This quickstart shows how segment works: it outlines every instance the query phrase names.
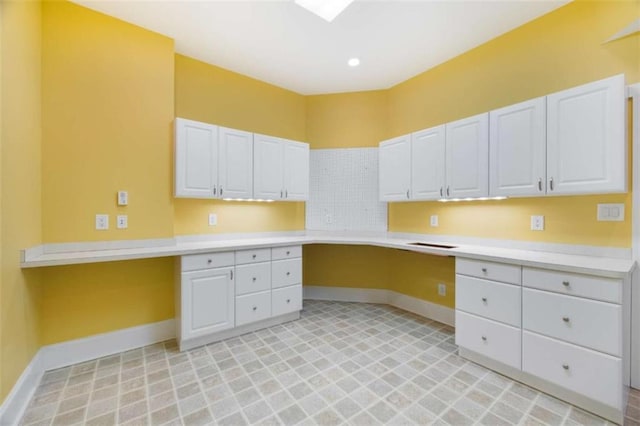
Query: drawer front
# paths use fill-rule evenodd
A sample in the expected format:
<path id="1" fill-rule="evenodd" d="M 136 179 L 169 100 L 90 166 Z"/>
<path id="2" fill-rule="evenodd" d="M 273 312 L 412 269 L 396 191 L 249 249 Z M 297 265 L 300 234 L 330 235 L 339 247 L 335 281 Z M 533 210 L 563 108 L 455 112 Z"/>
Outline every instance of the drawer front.
<path id="1" fill-rule="evenodd" d="M 516 285 L 506 284 L 460 275 L 456 275 L 455 305 L 457 309 L 518 327 L 521 325 L 521 287 Z"/>
<path id="2" fill-rule="evenodd" d="M 249 264 L 236 266 L 236 281 L 235 286 L 237 295 L 269 290 L 271 289 L 271 262 L 264 262 L 262 263 Z"/>
<path id="3" fill-rule="evenodd" d="M 622 285 L 622 280 L 578 274 L 525 267 L 523 269 L 523 285 L 529 287 L 556 292 L 558 293 L 583 297 L 615 303 L 621 303 Z"/>
<path id="4" fill-rule="evenodd" d="M 243 250 L 236 252 L 236 264 L 242 264 L 264 262 L 271 260 L 271 251 L 270 247 L 265 249 Z"/>
<path id="5" fill-rule="evenodd" d="M 275 316 L 297 311 L 302 310 L 302 286 L 300 285 L 293 286 L 274 289 L 272 293 L 272 315 Z"/>
<path id="6" fill-rule="evenodd" d="M 302 283 L 302 262 L 300 257 L 295 259 L 272 261 L 272 288 L 284 287 Z"/>
<path id="7" fill-rule="evenodd" d="M 515 284 L 521 284 L 521 267 L 517 265 L 513 265 L 460 258 L 456 258 L 456 273 L 491 280 Z"/>
<path id="8" fill-rule="evenodd" d="M 201 254 L 191 255 L 186 255 L 181 257 L 181 268 L 182 272 L 222 267 L 229 266 L 233 266 L 235 259 L 234 252 L 222 252 L 218 253 Z"/>
<path id="9" fill-rule="evenodd" d="M 622 363 L 621 359 L 536 334 L 525 331 L 523 335 L 523 370 L 548 381 L 618 409 L 622 409 Z"/>
<path id="10" fill-rule="evenodd" d="M 456 323 L 455 340 L 457 345 L 481 354 L 518 369 L 521 369 L 521 333 L 520 329 L 456 310 Z"/>
<path id="11" fill-rule="evenodd" d="M 264 292 L 256 293 L 240 296 L 236 296 L 236 304 L 235 308 L 236 312 L 236 326 L 238 326 L 266 319 L 271 317 L 271 291 L 266 291 Z"/>
<path id="12" fill-rule="evenodd" d="M 297 246 L 276 247 L 272 248 L 272 260 L 278 260 L 302 257 L 302 246 L 299 245 Z"/>
<path id="13" fill-rule="evenodd" d="M 617 356 L 621 356 L 622 346 L 622 316 L 621 306 L 614 304 L 530 289 L 523 289 L 523 328 L 532 331 Z"/>

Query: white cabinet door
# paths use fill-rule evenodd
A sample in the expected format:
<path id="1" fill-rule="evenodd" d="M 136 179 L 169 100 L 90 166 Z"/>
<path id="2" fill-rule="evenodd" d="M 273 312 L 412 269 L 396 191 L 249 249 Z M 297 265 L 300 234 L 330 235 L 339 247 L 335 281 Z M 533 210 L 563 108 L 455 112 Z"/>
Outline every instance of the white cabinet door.
<path id="1" fill-rule="evenodd" d="M 411 160 L 411 135 L 407 135 L 381 142 L 379 146 L 379 179 L 380 201 L 406 201 L 410 198 Z"/>
<path id="2" fill-rule="evenodd" d="M 262 199 L 279 200 L 283 195 L 284 158 L 282 152 L 281 140 L 278 138 L 264 135 L 254 134 L 254 197 L 257 199 Z"/>
<path id="3" fill-rule="evenodd" d="M 546 182 L 546 99 L 542 97 L 495 110 L 490 112 L 490 136 L 489 140 L 490 166 L 490 175 L 489 179 L 491 196 L 537 196 L 545 194 Z"/>
<path id="4" fill-rule="evenodd" d="M 288 201 L 294 201 L 307 200 L 309 197 L 309 145 L 305 143 L 290 141 L 283 141 L 284 171 L 283 181 L 284 199 Z"/>
<path id="5" fill-rule="evenodd" d="M 234 327 L 235 323 L 234 309 L 235 305 L 235 290 L 232 278 L 232 267 L 227 267 L 193 272 L 187 272 L 182 274 L 181 298 L 182 302 L 181 311 L 181 340 L 203 336 Z"/>
<path id="6" fill-rule="evenodd" d="M 444 163 L 445 153 L 445 125 L 439 126 L 411 134 L 411 198 L 415 200 L 434 200 L 444 198 L 445 182 L 445 167 Z"/>
<path id="7" fill-rule="evenodd" d="M 218 194 L 220 198 L 248 199 L 253 198 L 253 133 L 227 128 L 219 127 L 219 183 Z"/>
<path id="8" fill-rule="evenodd" d="M 218 130 L 217 126 L 185 119 L 175 118 L 175 196 L 193 198 L 215 198 L 214 189 L 217 185 L 218 169 Z"/>
<path id="9" fill-rule="evenodd" d="M 488 112 L 446 124 L 446 196 L 451 198 L 484 197 L 488 196 Z"/>
<path id="10" fill-rule="evenodd" d="M 563 91 L 547 96 L 547 194 L 568 194 L 622 192 L 626 191 L 627 172 L 625 126 L 625 84 L 623 75 L 619 75 Z"/>

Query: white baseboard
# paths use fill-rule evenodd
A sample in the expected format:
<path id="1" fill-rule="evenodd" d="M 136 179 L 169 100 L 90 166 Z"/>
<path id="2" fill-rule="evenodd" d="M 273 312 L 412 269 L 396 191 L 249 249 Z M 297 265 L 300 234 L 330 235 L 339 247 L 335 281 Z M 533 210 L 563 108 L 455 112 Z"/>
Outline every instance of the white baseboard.
<path id="1" fill-rule="evenodd" d="M 174 319 L 163 321 L 101 334 L 51 345 L 44 346 L 39 350 L 25 369 L 7 397 L 0 407 L 0 425 L 16 425 L 22 417 L 45 371 L 63 367 L 74 364 L 149 345 L 174 338 L 176 334 Z"/>
<path id="2" fill-rule="evenodd" d="M 380 289 L 352 288 L 318 286 L 303 285 L 304 299 L 315 300 L 325 300 L 349 302 L 372 303 L 387 304 L 425 317 L 451 326 L 455 326 L 455 310 L 450 308 L 390 290 Z"/>
<path id="3" fill-rule="evenodd" d="M 389 304 L 389 290 L 383 289 L 369 289 L 321 286 L 315 286 L 303 285 L 303 299 L 320 300 L 351 302 L 368 303 Z"/>

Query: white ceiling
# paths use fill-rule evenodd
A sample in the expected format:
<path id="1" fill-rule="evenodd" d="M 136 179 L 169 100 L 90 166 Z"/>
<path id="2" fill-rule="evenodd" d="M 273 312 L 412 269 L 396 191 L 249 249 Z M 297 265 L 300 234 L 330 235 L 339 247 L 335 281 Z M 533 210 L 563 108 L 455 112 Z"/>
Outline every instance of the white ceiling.
<path id="1" fill-rule="evenodd" d="M 570 0 L 509 0 L 505 1 L 475 0 L 462 1 L 454 0 L 356 0 L 330 24 L 297 5 L 291 0 L 234 1 L 148 0 L 74 0 L 79 4 L 165 35 L 175 39 L 176 52 L 303 94 L 323 94 L 388 88 L 439 64 L 565 4 Z M 352 57 L 360 57 L 361 65 L 355 68 L 348 67 L 347 60 Z"/>

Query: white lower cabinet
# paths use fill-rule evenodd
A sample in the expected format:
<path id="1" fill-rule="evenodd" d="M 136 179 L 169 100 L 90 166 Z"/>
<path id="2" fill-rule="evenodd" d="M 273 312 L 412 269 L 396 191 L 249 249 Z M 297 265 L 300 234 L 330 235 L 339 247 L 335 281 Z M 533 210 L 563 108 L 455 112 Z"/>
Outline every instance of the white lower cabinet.
<path id="1" fill-rule="evenodd" d="M 299 318 L 299 312 L 302 308 L 302 246 L 279 247 L 181 256 L 178 260 L 176 287 L 176 313 L 178 342 L 181 350 L 187 349 Z"/>
<path id="2" fill-rule="evenodd" d="M 234 315 L 235 299 L 234 284 L 232 278 L 233 267 L 227 267 L 182 273 L 182 298 L 180 334 L 180 339 L 189 339 L 225 330 L 234 327 Z"/>
<path id="3" fill-rule="evenodd" d="M 239 296 L 236 299 L 236 325 L 239 326 L 250 323 L 266 319 L 271 316 L 271 290 Z"/>
<path id="4" fill-rule="evenodd" d="M 630 279 L 620 279 L 477 260 L 456 258 L 456 343 L 460 348 L 461 355 L 620 424 L 624 416 L 626 390 L 629 385 L 630 295 Z"/>
<path id="5" fill-rule="evenodd" d="M 521 367 L 521 333 L 520 329 L 456 310 L 456 344 L 474 351 L 481 354 L 518 369 Z"/>
<path id="6" fill-rule="evenodd" d="M 523 359 L 522 363 L 523 371 L 613 407 L 620 407 L 622 403 L 622 359 L 530 332 L 523 331 Z"/>

